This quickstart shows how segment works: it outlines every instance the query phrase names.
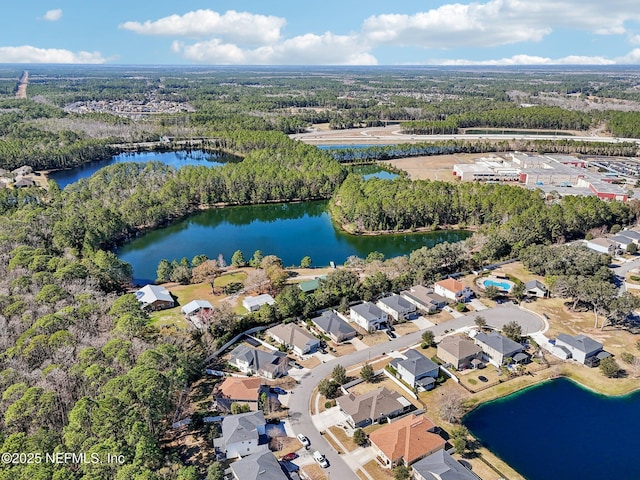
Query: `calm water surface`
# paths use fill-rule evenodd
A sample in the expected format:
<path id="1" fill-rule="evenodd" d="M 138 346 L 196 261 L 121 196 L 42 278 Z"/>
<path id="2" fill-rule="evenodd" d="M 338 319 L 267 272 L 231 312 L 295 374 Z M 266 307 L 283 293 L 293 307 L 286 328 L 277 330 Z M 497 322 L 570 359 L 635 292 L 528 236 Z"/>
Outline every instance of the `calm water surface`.
<path id="1" fill-rule="evenodd" d="M 134 271 L 134 280 L 139 283 L 155 280 L 157 264 L 162 259 L 192 259 L 195 255 L 204 253 L 210 258 L 216 258 L 221 252 L 228 263 L 235 251 L 240 249 L 248 260 L 257 249 L 265 255 L 273 254 L 281 258 L 285 266 L 299 265 L 302 258 L 307 255 L 311 256 L 314 266 L 327 266 L 331 260 L 341 265 L 351 254 L 365 257 L 372 251 L 379 251 L 390 257 L 406 254 L 415 249 L 447 241 L 454 242 L 467 238 L 472 233 L 465 231 L 445 231 L 377 236 L 360 236 L 348 235 L 334 226 L 326 210 L 327 202 L 317 202 L 231 207 L 210 210 L 192 215 L 167 227 L 150 232 L 120 247 L 116 252 L 121 259 L 132 264 Z"/>
<path id="2" fill-rule="evenodd" d="M 640 444 L 640 392 L 622 397 L 608 397 L 596 394 L 567 379 L 557 379 L 481 406 L 473 411 L 464 419 L 464 423 L 475 436 L 487 447 L 529 480 L 563 480 L 640 479 L 640 463 L 637 454 Z"/>
<path id="3" fill-rule="evenodd" d="M 115 156 L 108 160 L 92 162 L 81 166 L 65 170 L 56 171 L 49 174 L 49 178 L 55 180 L 61 189 L 83 178 L 89 177 L 102 168 L 116 163 L 125 162 L 133 162 L 142 163 L 150 161 L 158 161 L 177 168 L 188 165 L 204 165 L 212 167 L 220 166 L 230 161 L 238 161 L 237 157 L 231 156 L 223 153 L 209 152 L 205 152 L 198 150 L 190 151 L 148 152 L 124 153 Z"/>

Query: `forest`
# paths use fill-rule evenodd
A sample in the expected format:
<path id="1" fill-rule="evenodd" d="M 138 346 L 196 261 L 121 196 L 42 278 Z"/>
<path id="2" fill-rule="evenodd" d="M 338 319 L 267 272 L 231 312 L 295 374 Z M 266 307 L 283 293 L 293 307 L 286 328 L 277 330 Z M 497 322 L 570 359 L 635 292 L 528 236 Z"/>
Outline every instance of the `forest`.
<path id="1" fill-rule="evenodd" d="M 175 169 L 159 163 L 113 165 L 62 190 L 52 181 L 47 188 L 0 189 L 0 418 L 0 452 L 80 452 L 123 455 L 124 464 L 36 465 L 0 464 L 0 479 L 108 480 L 192 480 L 204 478 L 207 465 L 189 465 L 163 445 L 182 391 L 201 376 L 205 360 L 219 340 L 248 326 L 280 320 L 328 306 L 344 306 L 356 298 L 366 298 L 495 260 L 519 254 L 532 270 L 556 276 L 555 291 L 578 303 L 592 305 L 597 285 L 585 290 L 569 267 L 554 266 L 547 245 L 583 237 L 590 229 L 635 223 L 639 205 L 569 197 L 550 204 L 536 192 L 509 186 L 378 179 L 363 180 L 340 163 L 444 152 L 476 152 L 513 148 L 513 144 L 447 142 L 326 152 L 290 139 L 287 135 L 324 122 L 334 129 L 407 120 L 407 128 L 461 128 L 465 126 L 587 129 L 597 124 L 620 136 L 635 135 L 638 123 L 636 112 L 574 111 L 546 104 L 545 99 L 580 94 L 611 100 L 640 101 L 632 72 L 548 72 L 545 82 L 532 81 L 536 72 L 455 70 L 326 68 L 311 77 L 305 69 L 212 69 L 115 67 L 107 73 L 99 68 L 32 66 L 27 100 L 12 99 L 13 85 L 0 81 L 0 168 L 10 170 L 25 164 L 38 169 L 68 168 L 119 153 L 115 145 L 160 140 L 164 135 L 177 139 L 210 138 L 212 147 L 238 155 L 243 160 L 216 168 L 192 166 Z M 331 198 L 331 212 L 335 220 L 354 232 L 430 229 L 446 226 L 472 227 L 477 233 L 468 241 L 417 250 L 406 256 L 386 260 L 374 252 L 367 259 L 350 258 L 345 269 L 328 276 L 314 296 L 302 298 L 297 290 L 284 286 L 282 270 L 275 259 L 257 261 L 275 289 L 279 306 L 250 316 L 222 318 L 210 333 L 194 335 L 154 328 L 133 295 L 127 293 L 132 269 L 109 250 L 114 245 L 142 231 L 167 224 L 196 210 L 218 206 Z M 635 143 L 608 144 L 527 140 L 523 150 L 544 151 L 633 154 Z M 116 107 L 135 104 L 157 106 L 152 115 L 121 115 Z M 577 256 L 574 264 L 598 272 L 599 262 Z M 21 69 L 3 65 L 2 78 L 19 78 Z M 189 105 L 175 112 L 161 110 L 164 101 Z M 209 275 L 193 267 L 189 275 Z M 520 103 L 533 103 L 537 107 L 521 108 Z"/>

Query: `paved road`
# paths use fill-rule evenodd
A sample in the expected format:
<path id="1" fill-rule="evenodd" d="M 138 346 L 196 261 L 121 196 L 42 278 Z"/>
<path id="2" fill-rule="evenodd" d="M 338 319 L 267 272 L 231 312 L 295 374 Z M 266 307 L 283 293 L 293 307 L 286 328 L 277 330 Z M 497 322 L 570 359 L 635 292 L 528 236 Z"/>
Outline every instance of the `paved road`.
<path id="1" fill-rule="evenodd" d="M 358 351 L 346 356 L 340 357 L 316 367 L 308 374 L 300 379 L 300 384 L 294 389 L 294 393 L 288 400 L 290 425 L 295 433 L 303 433 L 311 440 L 311 451 L 318 450 L 325 454 L 330 462 L 330 466 L 327 470 L 331 478 L 343 480 L 360 480 L 355 473 L 314 427 L 309 409 L 312 393 L 319 382 L 330 374 L 337 364 L 347 367 L 375 358 L 393 350 L 405 348 L 419 343 L 424 330 L 420 330 L 387 342 L 373 346 L 366 350 Z M 489 326 L 499 329 L 510 321 L 515 320 L 522 326 L 523 334 L 529 334 L 544 329 L 544 322 L 535 315 L 511 304 L 482 311 L 481 313 Z M 441 336 L 447 331 L 455 330 L 475 325 L 474 320 L 477 314 L 473 313 L 469 315 L 444 322 L 429 328 L 437 336 Z"/>

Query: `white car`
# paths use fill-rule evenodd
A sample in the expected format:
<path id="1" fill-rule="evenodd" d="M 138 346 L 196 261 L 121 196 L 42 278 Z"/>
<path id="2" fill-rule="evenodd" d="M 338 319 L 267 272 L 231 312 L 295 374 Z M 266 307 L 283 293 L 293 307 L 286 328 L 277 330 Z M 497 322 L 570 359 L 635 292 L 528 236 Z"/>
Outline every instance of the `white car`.
<path id="1" fill-rule="evenodd" d="M 318 451 L 314 451 L 313 456 L 314 460 L 323 468 L 328 468 L 329 464 L 325 456 Z"/>
<path id="2" fill-rule="evenodd" d="M 310 442 L 308 438 L 302 434 L 298 434 L 297 437 L 297 438 L 302 444 L 305 448 L 310 446 Z"/>

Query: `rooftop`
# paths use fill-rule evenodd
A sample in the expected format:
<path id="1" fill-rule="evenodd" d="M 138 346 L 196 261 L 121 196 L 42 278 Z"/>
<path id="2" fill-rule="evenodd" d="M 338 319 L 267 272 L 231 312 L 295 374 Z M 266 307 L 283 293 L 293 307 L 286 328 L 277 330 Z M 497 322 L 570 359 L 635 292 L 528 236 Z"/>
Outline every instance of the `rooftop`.
<path id="1" fill-rule="evenodd" d="M 380 318 L 386 314 L 378 307 L 374 304 L 370 302 L 365 302 L 351 307 L 351 310 L 355 312 L 367 320 L 374 320 Z"/>

